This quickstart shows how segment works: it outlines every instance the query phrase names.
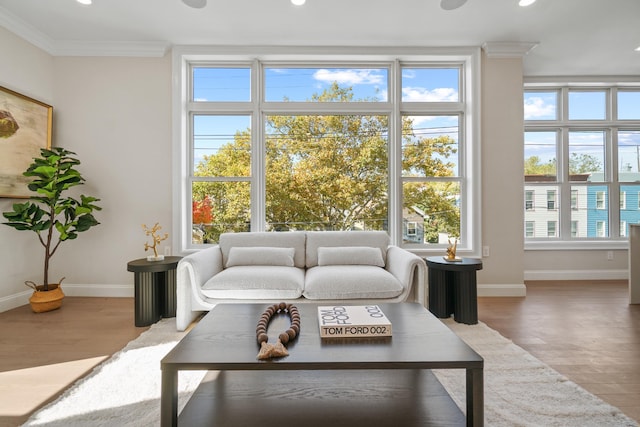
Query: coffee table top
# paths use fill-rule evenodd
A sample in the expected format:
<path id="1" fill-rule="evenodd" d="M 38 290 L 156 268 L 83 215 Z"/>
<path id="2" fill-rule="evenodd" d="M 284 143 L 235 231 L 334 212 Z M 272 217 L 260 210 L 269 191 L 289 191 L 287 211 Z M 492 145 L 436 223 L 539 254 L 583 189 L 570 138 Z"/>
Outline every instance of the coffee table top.
<path id="1" fill-rule="evenodd" d="M 161 369 L 194 370 L 310 370 L 335 369 L 422 369 L 455 368 L 478 369 L 483 367 L 483 359 L 439 320 L 418 303 L 378 304 L 393 326 L 393 336 L 381 338 L 320 338 L 317 316 L 317 305 L 306 303 L 297 305 L 301 318 L 301 330 L 299 336 L 287 345 L 289 356 L 282 358 L 263 361 L 255 359 L 259 349 L 255 334 L 256 325 L 261 315 L 270 304 L 218 304 L 162 359 Z M 289 327 L 289 316 L 282 314 L 274 316 L 269 326 L 269 342 L 275 342 L 278 335 Z M 356 301 L 351 305 L 358 305 Z"/>

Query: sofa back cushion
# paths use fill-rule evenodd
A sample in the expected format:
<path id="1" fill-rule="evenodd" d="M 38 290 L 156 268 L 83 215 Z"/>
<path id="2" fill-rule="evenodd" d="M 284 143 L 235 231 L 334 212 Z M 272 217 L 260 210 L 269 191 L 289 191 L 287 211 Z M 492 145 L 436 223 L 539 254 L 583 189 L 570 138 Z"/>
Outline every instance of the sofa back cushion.
<path id="1" fill-rule="evenodd" d="M 382 257 L 382 251 L 378 248 L 374 247 L 356 246 L 326 247 L 318 247 L 318 266 L 339 265 L 367 265 L 380 267 L 384 267 L 385 263 Z"/>
<path id="2" fill-rule="evenodd" d="M 281 266 L 294 267 L 294 262 L 295 248 L 265 247 L 240 247 L 236 246 L 230 248 L 229 254 L 225 268 L 236 266 L 253 266 L 257 265 L 274 266 Z"/>
<path id="3" fill-rule="evenodd" d="M 219 244 L 222 253 L 223 261 L 223 265 L 227 266 L 229 259 L 230 251 L 232 247 L 236 247 L 253 248 L 247 251 L 250 253 L 242 255 L 248 255 L 262 247 L 269 248 L 293 248 L 294 252 L 293 259 L 295 267 L 304 268 L 305 264 L 305 232 L 239 232 L 237 233 L 224 233 L 220 235 Z"/>
<path id="4" fill-rule="evenodd" d="M 312 231 L 307 232 L 306 245 L 306 268 L 314 267 L 318 265 L 318 248 L 341 247 L 357 247 L 378 248 L 382 256 L 383 266 L 386 264 L 387 249 L 390 243 L 390 239 L 388 235 L 385 231 Z"/>

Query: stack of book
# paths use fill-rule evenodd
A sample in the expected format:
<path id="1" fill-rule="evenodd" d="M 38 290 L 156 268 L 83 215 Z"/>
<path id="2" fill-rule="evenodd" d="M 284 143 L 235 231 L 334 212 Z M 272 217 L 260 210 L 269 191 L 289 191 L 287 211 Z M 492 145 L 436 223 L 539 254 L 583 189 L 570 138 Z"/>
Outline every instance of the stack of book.
<path id="1" fill-rule="evenodd" d="M 318 318 L 321 338 L 342 337 L 386 337 L 392 335 L 392 324 L 377 305 L 366 305 L 362 306 L 318 306 Z"/>

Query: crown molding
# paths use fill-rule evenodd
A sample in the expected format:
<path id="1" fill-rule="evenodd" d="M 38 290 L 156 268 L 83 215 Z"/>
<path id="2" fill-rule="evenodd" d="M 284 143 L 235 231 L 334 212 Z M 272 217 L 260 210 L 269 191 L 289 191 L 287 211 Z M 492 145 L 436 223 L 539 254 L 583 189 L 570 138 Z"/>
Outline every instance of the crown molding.
<path id="1" fill-rule="evenodd" d="M 171 47 L 169 43 L 163 42 L 128 41 L 101 42 L 60 40 L 54 40 L 0 6 L 0 25 L 23 39 L 53 56 L 114 56 L 137 57 L 163 57 Z"/>
<path id="2" fill-rule="evenodd" d="M 163 57 L 170 48 L 170 44 L 163 42 L 141 42 L 131 41 L 109 42 L 66 41 L 59 41 L 54 44 L 54 48 L 49 53 L 54 56 L 100 56 L 123 57 Z"/>
<path id="3" fill-rule="evenodd" d="M 524 57 L 540 43 L 534 42 L 486 42 L 481 46 L 488 58 L 509 58 Z"/>
<path id="4" fill-rule="evenodd" d="M 9 31 L 15 34 L 39 48 L 49 53 L 51 53 L 54 44 L 52 39 L 46 36 L 35 28 L 14 15 L 1 6 L 0 7 L 0 25 Z"/>

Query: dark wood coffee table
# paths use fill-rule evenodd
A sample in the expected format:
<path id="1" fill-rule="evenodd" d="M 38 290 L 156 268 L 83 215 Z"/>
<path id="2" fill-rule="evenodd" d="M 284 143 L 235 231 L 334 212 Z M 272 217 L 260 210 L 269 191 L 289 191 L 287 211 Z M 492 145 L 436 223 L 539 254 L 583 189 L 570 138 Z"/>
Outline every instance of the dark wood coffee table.
<path id="1" fill-rule="evenodd" d="M 464 417 L 429 369 L 466 369 L 466 426 L 482 426 L 484 419 L 483 359 L 420 304 L 413 303 L 380 304 L 382 310 L 393 323 L 393 336 L 386 338 L 366 338 L 320 339 L 317 318 L 317 305 L 300 303 L 301 331 L 297 339 L 288 345 L 289 357 L 259 362 L 256 357 L 259 348 L 255 336 L 256 323 L 268 304 L 220 304 L 204 317 L 161 361 L 162 377 L 161 426 L 178 426 L 178 403 L 177 386 L 179 370 L 198 370 L 221 371 L 209 373 L 180 415 L 180 423 L 188 425 L 231 425 L 256 426 L 287 425 L 287 420 L 303 420 L 306 427 L 325 425 L 390 425 L 416 426 L 433 425 L 465 425 Z M 270 342 L 288 326 L 288 316 L 274 316 L 269 329 Z"/>

